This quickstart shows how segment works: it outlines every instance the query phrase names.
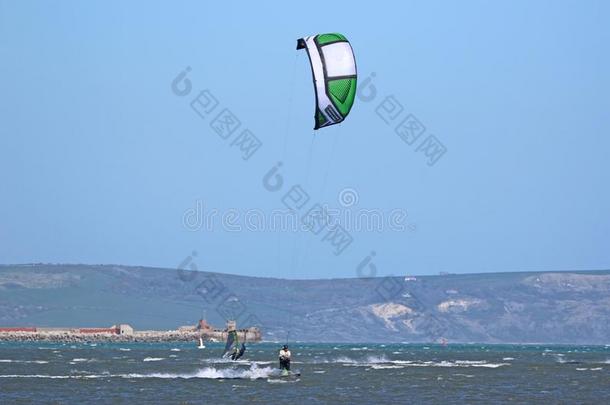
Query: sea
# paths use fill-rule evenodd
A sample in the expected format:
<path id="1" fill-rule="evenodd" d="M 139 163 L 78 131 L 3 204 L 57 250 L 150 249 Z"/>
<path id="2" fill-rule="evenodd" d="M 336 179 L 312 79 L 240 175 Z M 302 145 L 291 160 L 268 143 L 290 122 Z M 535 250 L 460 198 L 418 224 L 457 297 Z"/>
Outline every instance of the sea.
<path id="1" fill-rule="evenodd" d="M 425 344 L 290 344 L 293 376 L 282 377 L 278 370 L 277 355 L 281 345 L 277 343 L 250 343 L 243 359 L 235 362 L 221 358 L 223 344 L 209 342 L 204 349 L 198 349 L 195 343 L 91 343 L 87 344 L 37 343 L 4 343 L 0 344 L 0 404 L 58 403 L 63 404 L 105 403 L 112 404 L 243 404 L 402 404 L 527 403 L 610 404 L 610 346 L 508 345 L 458 344 L 439 345 Z"/>

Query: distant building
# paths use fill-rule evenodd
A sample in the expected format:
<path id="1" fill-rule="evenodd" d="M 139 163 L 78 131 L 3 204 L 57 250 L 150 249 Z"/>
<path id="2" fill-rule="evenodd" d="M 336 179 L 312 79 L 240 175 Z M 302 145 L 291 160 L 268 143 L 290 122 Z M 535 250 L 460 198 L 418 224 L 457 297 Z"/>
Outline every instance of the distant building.
<path id="1" fill-rule="evenodd" d="M 119 324 L 116 328 L 118 334 L 121 335 L 125 335 L 130 336 L 134 334 L 134 330 L 130 325 L 126 324 Z"/>
<path id="2" fill-rule="evenodd" d="M 206 320 L 202 319 L 200 319 L 197 326 L 197 329 L 200 330 L 204 331 L 213 329 L 213 327 L 209 324 L 208 324 Z"/>
<path id="3" fill-rule="evenodd" d="M 9 333 L 14 332 L 28 332 L 32 333 L 37 332 L 37 328 L 33 327 L 0 327 L 0 332 L 5 332 Z"/>

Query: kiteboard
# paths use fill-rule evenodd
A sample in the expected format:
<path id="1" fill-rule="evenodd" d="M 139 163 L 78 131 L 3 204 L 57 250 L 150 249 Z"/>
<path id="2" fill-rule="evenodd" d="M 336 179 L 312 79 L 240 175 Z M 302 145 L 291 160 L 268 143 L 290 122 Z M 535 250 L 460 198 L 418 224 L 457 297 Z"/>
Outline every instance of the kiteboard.
<path id="1" fill-rule="evenodd" d="M 285 370 L 285 369 L 281 371 L 279 376 L 283 378 L 301 377 L 301 372 L 299 371 L 293 371 Z"/>

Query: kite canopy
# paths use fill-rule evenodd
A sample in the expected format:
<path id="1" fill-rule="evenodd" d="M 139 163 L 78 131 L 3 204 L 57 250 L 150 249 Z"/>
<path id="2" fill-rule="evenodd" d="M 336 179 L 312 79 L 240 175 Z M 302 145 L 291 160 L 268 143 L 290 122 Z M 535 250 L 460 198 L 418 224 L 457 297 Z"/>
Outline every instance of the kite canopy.
<path id="1" fill-rule="evenodd" d="M 357 78 L 355 58 L 350 44 L 344 35 L 336 33 L 322 34 L 302 38 L 297 41 L 297 50 L 306 48 L 312 71 L 316 96 L 315 130 L 342 122 L 346 118 L 350 111 L 355 99 Z"/>

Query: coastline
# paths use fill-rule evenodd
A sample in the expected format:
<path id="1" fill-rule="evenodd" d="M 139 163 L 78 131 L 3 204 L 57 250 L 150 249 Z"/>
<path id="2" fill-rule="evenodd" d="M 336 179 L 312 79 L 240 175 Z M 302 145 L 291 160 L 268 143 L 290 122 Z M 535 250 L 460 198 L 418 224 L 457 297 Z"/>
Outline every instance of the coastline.
<path id="1" fill-rule="evenodd" d="M 120 334 L 98 333 L 53 332 L 6 332 L 0 333 L 0 342 L 39 342 L 72 343 L 109 342 L 196 342 L 201 338 L 204 342 L 215 341 L 224 341 L 223 336 L 217 337 L 196 332 L 171 331 L 134 331 L 131 335 Z M 248 333 L 244 340 L 247 342 L 259 342 L 261 339 L 259 335 Z"/>
<path id="2" fill-rule="evenodd" d="M 199 341 L 200 333 L 187 333 L 175 331 L 140 331 L 135 332 L 131 335 L 122 335 L 103 333 L 68 333 L 62 332 L 58 333 L 48 332 L 20 332 L 0 333 L 0 342 L 44 342 L 67 343 L 109 342 L 176 342 Z"/>

